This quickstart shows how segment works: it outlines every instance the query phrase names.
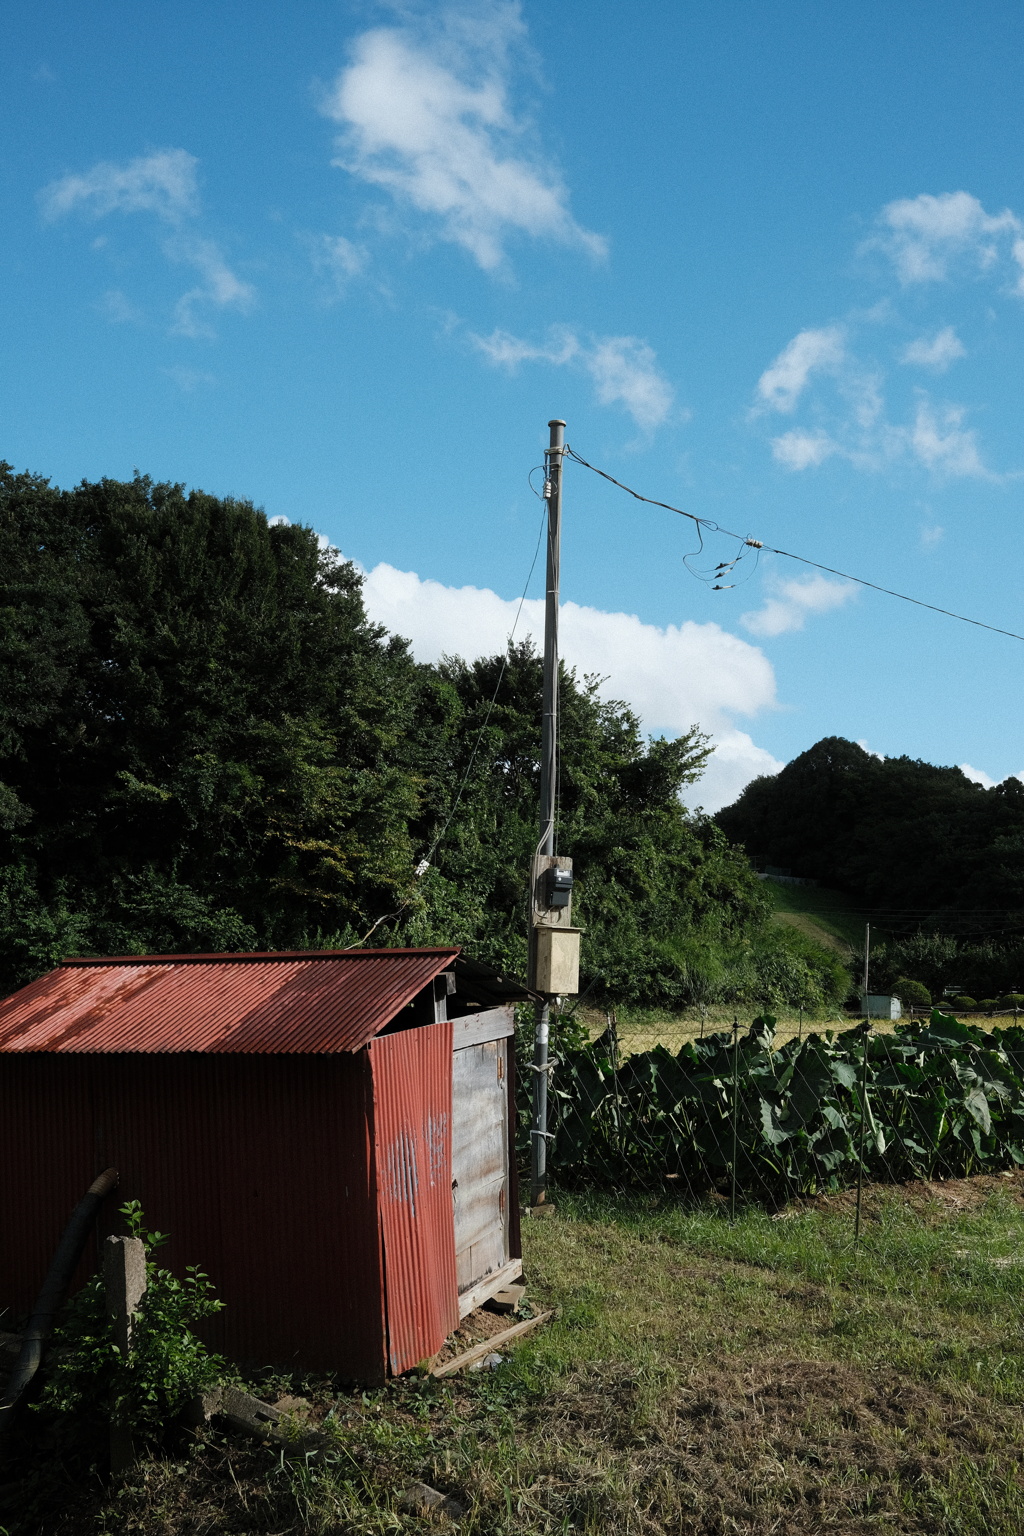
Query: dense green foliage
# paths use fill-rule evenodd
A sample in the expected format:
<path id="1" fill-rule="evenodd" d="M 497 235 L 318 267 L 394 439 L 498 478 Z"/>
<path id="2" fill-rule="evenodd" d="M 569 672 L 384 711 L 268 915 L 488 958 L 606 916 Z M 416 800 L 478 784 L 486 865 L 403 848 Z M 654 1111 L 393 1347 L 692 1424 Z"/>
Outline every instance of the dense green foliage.
<path id="1" fill-rule="evenodd" d="M 716 820 L 731 839 L 744 845 L 752 858 L 857 894 L 870 905 L 929 913 L 985 909 L 1024 910 L 1024 783 L 1012 778 L 988 790 L 968 780 L 957 767 L 938 767 L 904 757 L 881 760 L 849 740 L 830 736 L 790 762 L 777 776 L 754 779 L 734 804 L 718 813 Z"/>
<path id="2" fill-rule="evenodd" d="M 618 1062 L 612 1035 L 564 1053 L 554 1084 L 559 1111 L 552 1163 L 562 1178 L 594 1177 L 659 1186 L 667 1176 L 698 1200 L 731 1187 L 734 1161 L 737 1187 L 749 1198 L 779 1200 L 855 1183 L 862 1155 L 866 1178 L 894 1182 L 916 1177 L 957 1176 L 1024 1165 L 1024 1029 L 1011 1027 L 991 1034 L 933 1010 L 929 1022 L 900 1024 L 892 1034 L 867 1034 L 863 1029 L 790 1040 L 774 1051 L 774 1018 L 763 1015 L 736 1041 L 722 1033 L 689 1042 L 675 1055 L 660 1046 Z"/>
<path id="3" fill-rule="evenodd" d="M 970 781 L 958 768 L 940 767 L 903 757 L 880 760 L 853 742 L 834 737 L 821 740 L 774 776 L 755 779 L 733 805 L 717 813 L 716 823 L 759 864 L 782 868 L 849 893 L 850 905 L 871 916 L 875 934 L 871 962 L 872 991 L 898 991 L 900 979 L 912 979 L 937 998 L 949 989 L 981 999 L 1019 989 L 1024 979 L 1024 783 L 1012 778 L 988 790 Z"/>
<path id="4" fill-rule="evenodd" d="M 145 1230 L 138 1201 L 120 1207 L 130 1236 L 140 1238 L 146 1250 L 146 1287 L 133 1325 L 130 1357 L 123 1358 L 113 1338 L 102 1274 L 92 1276 L 66 1307 L 54 1337 L 47 1367 L 45 1388 L 36 1408 L 48 1417 L 70 1415 L 76 1438 L 86 1449 L 90 1438 L 102 1448 L 110 1420 L 129 1427 L 136 1442 L 159 1442 L 167 1426 L 193 1394 L 213 1384 L 225 1363 L 208 1352 L 192 1330 L 194 1324 L 220 1310 L 223 1304 L 215 1299 L 209 1279 L 196 1267 L 190 1266 L 183 1281 L 153 1262 L 152 1252 L 166 1241 L 166 1235 Z"/>
<path id="5" fill-rule="evenodd" d="M 139 478 L 62 489 L 0 465 L 0 635 L 5 675 L 0 697 L 0 988 L 22 984 L 68 954 L 344 947 L 372 933 L 376 944 L 454 942 L 511 970 L 525 969 L 525 874 L 537 839 L 541 661 L 527 645 L 486 661 L 416 665 L 406 643 L 366 621 L 359 573 L 302 526 L 273 524 L 254 506 Z M 576 860 L 576 918 L 584 928 L 583 970 L 598 992 L 624 1000 L 676 1004 L 765 975 L 766 995 L 819 995 L 830 962 L 771 927 L 763 891 L 748 863 L 711 821 L 685 812 L 678 791 L 699 775 L 708 747 L 697 728 L 675 741 L 646 741 L 630 709 L 601 699 L 596 682 L 562 672 L 559 846 Z"/>

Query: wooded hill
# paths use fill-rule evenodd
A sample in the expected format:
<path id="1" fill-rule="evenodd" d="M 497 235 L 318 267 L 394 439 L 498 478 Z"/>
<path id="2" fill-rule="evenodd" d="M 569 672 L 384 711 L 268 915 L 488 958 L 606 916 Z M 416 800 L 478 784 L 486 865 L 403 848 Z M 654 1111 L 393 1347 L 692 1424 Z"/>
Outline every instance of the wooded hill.
<path id="1" fill-rule="evenodd" d="M 879 985 L 889 985 L 900 973 L 923 981 L 933 992 L 951 984 L 979 998 L 1019 989 L 1024 969 L 1024 784 L 1013 778 L 988 790 L 967 779 L 958 767 L 939 767 L 906 757 L 879 759 L 851 741 L 829 736 L 793 760 L 777 776 L 755 779 L 734 804 L 719 812 L 715 820 L 730 839 L 743 845 L 758 867 L 770 865 L 848 892 L 851 907 L 863 908 L 890 936 L 873 972 Z"/>
<path id="2" fill-rule="evenodd" d="M 366 620 L 357 568 L 322 548 L 310 527 L 271 524 L 253 505 L 139 477 L 61 489 L 0 464 L 0 632 L 4 677 L 0 705 L 0 986 L 11 989 L 69 954 L 341 947 L 372 933 L 374 944 L 461 943 L 473 954 L 521 973 L 525 965 L 525 874 L 537 841 L 541 663 L 527 644 L 492 659 L 418 665 L 405 642 Z M 563 670 L 559 847 L 574 854 L 585 973 L 599 996 L 650 1004 L 686 1002 L 713 972 L 720 995 L 812 1003 L 842 995 L 847 981 L 834 957 L 771 924 L 764 891 L 745 858 L 710 820 L 686 813 L 678 791 L 698 776 L 708 748 L 697 728 L 675 741 L 646 741 L 631 710 L 598 697 L 596 682 Z"/>

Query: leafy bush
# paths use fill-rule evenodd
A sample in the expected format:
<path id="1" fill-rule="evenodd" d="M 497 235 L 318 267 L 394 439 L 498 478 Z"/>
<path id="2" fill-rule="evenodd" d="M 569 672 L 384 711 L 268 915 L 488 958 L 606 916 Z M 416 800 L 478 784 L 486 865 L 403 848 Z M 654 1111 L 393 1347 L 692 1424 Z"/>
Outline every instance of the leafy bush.
<path id="1" fill-rule="evenodd" d="M 977 1009 L 978 1004 L 974 998 L 967 996 L 956 996 L 951 1001 L 951 1005 L 959 1011 L 973 1010 Z"/>
<path id="2" fill-rule="evenodd" d="M 662 1046 L 619 1061 L 610 1032 L 591 1045 L 565 1051 L 552 1078 L 556 1111 L 552 1169 L 562 1179 L 599 1178 L 661 1186 L 666 1176 L 698 1200 L 730 1186 L 735 1134 L 737 1187 L 751 1197 L 777 1200 L 841 1187 L 856 1180 L 862 1146 L 867 1178 L 891 1182 L 915 1177 L 954 1176 L 1024 1164 L 1024 1029 L 1014 1026 L 991 1034 L 933 1010 L 929 1022 L 906 1022 L 889 1034 L 868 1033 L 863 1026 L 838 1036 L 813 1034 L 773 1050 L 775 1019 L 763 1015 L 736 1043 L 723 1033 L 688 1042 L 675 1056 Z"/>
<path id="3" fill-rule="evenodd" d="M 978 1002 L 977 1006 L 978 1010 L 988 1013 L 994 1013 L 999 1007 L 998 999 L 993 998 L 987 998 Z"/>
<path id="4" fill-rule="evenodd" d="M 1009 993 L 999 998 L 999 1008 L 1006 1010 L 1020 1009 L 1024 1008 L 1024 994 L 1016 993 Z"/>
<path id="5" fill-rule="evenodd" d="M 905 1006 L 910 1007 L 931 1008 L 932 998 L 928 990 L 922 983 L 906 977 L 898 977 L 893 986 L 893 992 Z"/>
<path id="6" fill-rule="evenodd" d="M 137 1441 L 159 1441 L 165 1426 L 182 1408 L 192 1394 L 212 1384 L 222 1372 L 225 1362 L 209 1352 L 191 1330 L 193 1324 L 223 1309 L 207 1276 L 197 1266 L 189 1266 L 185 1281 L 153 1263 L 150 1254 L 167 1240 L 166 1234 L 144 1230 L 140 1203 L 132 1200 L 120 1208 L 130 1235 L 141 1239 L 146 1249 L 146 1289 L 133 1327 L 131 1356 L 125 1361 L 113 1339 L 107 1312 L 103 1276 L 94 1275 L 70 1302 L 55 1333 L 46 1384 L 36 1408 L 75 1416 L 84 1431 L 112 1418 L 128 1425 Z"/>

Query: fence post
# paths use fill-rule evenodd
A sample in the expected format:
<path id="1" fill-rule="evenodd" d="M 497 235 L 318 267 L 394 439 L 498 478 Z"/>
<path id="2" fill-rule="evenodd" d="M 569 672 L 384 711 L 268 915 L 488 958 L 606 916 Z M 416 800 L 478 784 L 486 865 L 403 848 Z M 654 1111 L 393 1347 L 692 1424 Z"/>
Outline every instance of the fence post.
<path id="1" fill-rule="evenodd" d="M 738 1129 L 739 1068 L 738 1053 L 738 1018 L 734 1015 L 733 1036 L 734 1067 L 733 1078 L 733 1109 L 732 1140 L 730 1221 L 735 1224 L 736 1213 Z"/>
<path id="2" fill-rule="evenodd" d="M 125 1385 L 133 1343 L 134 1325 L 139 1303 L 146 1288 L 146 1261 L 144 1244 L 139 1238 L 110 1236 L 104 1245 L 103 1268 L 107 1313 L 115 1344 L 120 1352 L 120 1368 L 117 1374 Z M 121 1409 L 115 1408 L 111 1415 L 110 1434 L 111 1471 L 115 1476 L 124 1473 L 135 1463 L 131 1424 Z"/>
<path id="3" fill-rule="evenodd" d="M 854 1247 L 859 1246 L 861 1221 L 864 1162 L 864 1147 L 866 1127 L 867 1086 L 868 1068 L 868 1045 L 870 1030 L 870 1017 L 865 1022 L 863 1040 L 863 1058 L 861 1092 L 861 1118 L 859 1138 L 858 1175 L 855 1215 Z"/>

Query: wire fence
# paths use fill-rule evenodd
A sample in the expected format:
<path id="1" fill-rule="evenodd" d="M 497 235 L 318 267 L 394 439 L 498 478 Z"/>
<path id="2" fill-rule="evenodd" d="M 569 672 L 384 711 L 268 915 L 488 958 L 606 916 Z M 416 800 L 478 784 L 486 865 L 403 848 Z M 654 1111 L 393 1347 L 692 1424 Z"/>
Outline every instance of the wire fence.
<path id="1" fill-rule="evenodd" d="M 816 1025 L 780 1036 L 771 1014 L 684 1038 L 678 1047 L 663 1033 L 655 1045 L 642 1049 L 635 1027 L 620 1028 L 613 1013 L 595 1040 L 570 1021 L 554 1027 L 549 1099 L 549 1167 L 552 1183 L 670 1191 L 688 1202 L 716 1204 L 732 1212 L 751 1201 L 776 1209 L 791 1202 L 875 1182 L 962 1177 L 1024 1166 L 1024 1030 L 1008 1018 L 1006 1027 L 988 1030 L 937 1011 L 880 1028 L 867 1019 L 841 1032 Z"/>

